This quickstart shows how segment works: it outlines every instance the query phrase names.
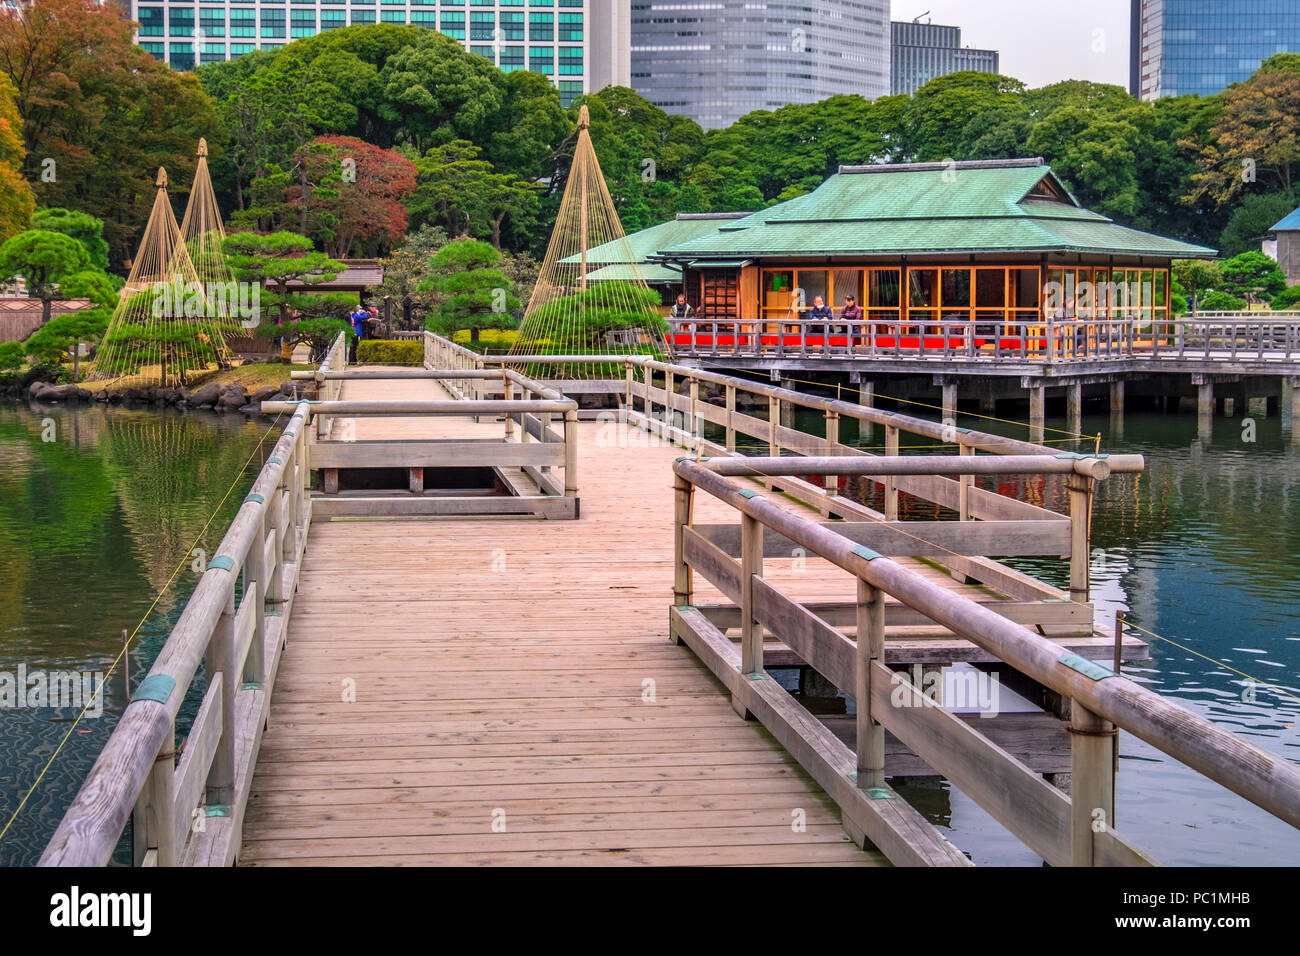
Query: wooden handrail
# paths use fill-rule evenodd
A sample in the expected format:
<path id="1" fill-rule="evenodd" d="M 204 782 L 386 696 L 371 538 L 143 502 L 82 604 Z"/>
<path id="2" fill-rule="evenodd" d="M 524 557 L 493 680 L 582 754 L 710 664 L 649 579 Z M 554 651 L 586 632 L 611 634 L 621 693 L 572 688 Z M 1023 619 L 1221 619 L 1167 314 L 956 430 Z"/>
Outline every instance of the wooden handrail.
<path id="1" fill-rule="evenodd" d="M 195 588 L 178 621 L 95 762 L 40 859 L 41 866 L 106 866 L 135 806 L 137 835 L 161 865 L 175 865 L 185 851 L 191 816 L 206 777 L 209 805 L 220 805 L 225 819 L 240 820 L 248 798 L 247 779 L 239 786 L 235 737 L 265 720 L 248 696 L 261 693 L 262 708 L 269 700 L 276 648 L 287 622 L 282 610 L 267 614 L 266 602 L 279 602 L 292 593 L 307 522 L 305 501 L 307 406 L 297 407 Z M 188 756 L 176 763 L 174 721 L 202 660 L 208 659 L 208 691 L 185 750 L 205 755 L 206 763 L 195 764 Z M 235 581 L 243 575 L 243 601 L 235 607 Z M 222 852 L 232 851 L 228 826 Z M 204 723 L 204 711 L 217 716 Z M 203 832 L 217 829 L 214 821 Z"/>
<path id="2" fill-rule="evenodd" d="M 1082 723 L 1091 715 L 1118 726 L 1294 826 L 1300 827 L 1300 768 L 1127 679 L 1095 665 L 1083 666 L 1055 643 L 973 601 L 940 586 L 895 561 L 868 551 L 827 525 L 811 521 L 721 476 L 702 464 L 683 457 L 674 464 L 675 473 L 692 488 L 702 489 L 757 523 L 790 539 L 960 636 L 965 638 L 1039 683 L 1071 699 L 1083 711 Z"/>

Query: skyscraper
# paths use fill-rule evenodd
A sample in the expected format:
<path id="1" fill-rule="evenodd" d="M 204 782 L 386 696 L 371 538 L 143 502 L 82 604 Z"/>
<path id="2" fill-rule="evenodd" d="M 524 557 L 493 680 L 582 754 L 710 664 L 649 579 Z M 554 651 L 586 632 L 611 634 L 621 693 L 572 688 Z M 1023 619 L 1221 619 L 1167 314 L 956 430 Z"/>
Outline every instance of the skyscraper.
<path id="1" fill-rule="evenodd" d="M 1192 94 L 1211 95 L 1250 77 L 1266 57 L 1283 52 L 1300 52 L 1300 0 L 1131 0 L 1130 92 L 1146 101 L 1164 96 Z"/>
<path id="2" fill-rule="evenodd" d="M 190 69 L 197 64 L 221 61 L 258 49 L 275 49 L 294 39 L 349 25 L 381 23 L 408 24 L 435 29 L 463 44 L 469 51 L 489 58 L 505 72 L 527 69 L 548 76 L 558 87 L 565 106 L 584 92 L 591 92 L 611 84 L 630 84 L 628 50 L 629 11 L 625 0 L 447 0 L 131 0 L 130 16 L 140 24 L 136 40 L 142 48 L 178 69 Z"/>
<path id="3" fill-rule="evenodd" d="M 961 47 L 961 27 L 926 23 L 896 21 L 891 23 L 891 93 L 906 94 L 914 92 L 934 78 L 951 73 L 970 70 L 991 73 L 999 72 L 999 55 L 997 51 L 966 48 Z"/>
<path id="4" fill-rule="evenodd" d="M 749 0 L 714 0 L 708 3 L 661 2 L 634 0 L 631 5 L 631 74 L 633 88 L 667 112 L 689 116 L 708 129 L 726 126 L 750 111 L 775 109 L 786 104 L 815 102 L 837 94 L 859 94 L 872 99 L 889 93 L 889 0 L 772 0 L 763 4 Z"/>

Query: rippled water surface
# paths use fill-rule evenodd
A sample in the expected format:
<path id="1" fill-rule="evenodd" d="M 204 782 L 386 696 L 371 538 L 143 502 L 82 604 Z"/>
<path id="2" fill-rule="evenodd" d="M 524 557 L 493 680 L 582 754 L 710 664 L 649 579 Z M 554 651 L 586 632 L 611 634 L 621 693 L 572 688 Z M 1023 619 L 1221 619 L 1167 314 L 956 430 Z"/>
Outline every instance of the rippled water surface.
<path id="1" fill-rule="evenodd" d="M 0 677 L 53 669 L 81 672 L 94 687 L 122 650 L 122 631 L 145 621 L 131 647 L 130 669 L 133 687 L 142 679 L 198 578 L 191 566 L 193 547 L 212 555 L 273 441 L 258 446 L 270 423 L 237 415 L 95 407 L 68 408 L 0 403 Z M 0 864 L 33 864 L 120 714 L 124 703 L 123 667 L 106 678 L 102 696 L 73 727 L 81 707 L 6 707 L 0 711 L 0 829 L 6 824 L 35 781 L 40 780 L 0 843 Z"/>

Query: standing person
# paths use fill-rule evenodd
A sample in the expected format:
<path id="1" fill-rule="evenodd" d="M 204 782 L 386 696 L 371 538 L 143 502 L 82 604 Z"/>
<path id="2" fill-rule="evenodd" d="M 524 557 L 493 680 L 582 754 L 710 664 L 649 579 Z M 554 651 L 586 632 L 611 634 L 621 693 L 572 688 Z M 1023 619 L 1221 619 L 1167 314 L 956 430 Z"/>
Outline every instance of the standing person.
<path id="1" fill-rule="evenodd" d="M 365 336 L 366 321 L 370 317 L 360 302 L 356 309 L 350 314 L 349 318 L 355 337 L 349 341 L 349 363 L 356 363 L 357 345 Z"/>
<path id="2" fill-rule="evenodd" d="M 670 310 L 670 317 L 680 319 L 690 318 L 695 314 L 692 306 L 688 302 L 685 294 L 679 294 L 676 299 L 675 303 Z"/>
<path id="3" fill-rule="evenodd" d="M 857 305 L 855 296 L 851 295 L 847 295 L 845 299 L 845 304 L 841 311 L 841 320 L 848 322 L 861 322 L 863 318 L 863 313 L 861 308 Z M 845 330 L 850 336 L 854 336 L 854 327 L 851 325 L 847 325 Z M 858 340 L 860 342 L 862 333 L 859 325 Z M 850 341 L 852 344 L 853 340 L 851 337 Z"/>

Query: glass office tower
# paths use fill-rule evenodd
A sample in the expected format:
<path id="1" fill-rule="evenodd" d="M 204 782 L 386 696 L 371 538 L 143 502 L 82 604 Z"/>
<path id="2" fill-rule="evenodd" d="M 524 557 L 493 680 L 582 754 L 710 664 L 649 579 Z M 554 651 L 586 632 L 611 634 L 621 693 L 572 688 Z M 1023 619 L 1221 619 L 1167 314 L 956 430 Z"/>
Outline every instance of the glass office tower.
<path id="1" fill-rule="evenodd" d="M 1300 52 L 1300 0 L 1132 0 L 1130 92 L 1143 99 L 1189 94 L 1212 95 L 1234 83 L 1247 80 L 1267 57 L 1280 52 Z"/>
<path id="2" fill-rule="evenodd" d="M 258 49 L 275 49 L 294 39 L 349 25 L 383 23 L 408 24 L 437 30 L 463 44 L 471 52 L 489 58 L 504 71 L 528 69 L 547 76 L 559 89 L 565 106 L 584 92 L 594 91 L 612 83 L 630 84 L 626 5 L 611 0 L 159 0 L 132 0 L 132 18 L 139 22 L 138 44 L 176 69 L 189 69 L 198 64 L 220 61 Z"/>
<path id="3" fill-rule="evenodd" d="M 815 102 L 836 94 L 859 94 L 872 99 L 889 93 L 889 0 L 771 0 L 716 0 L 701 2 L 631 0 L 631 68 L 633 88 L 667 112 L 689 116 L 706 128 L 725 127 L 746 113 L 760 109 L 771 110 L 787 104 Z"/>
<path id="4" fill-rule="evenodd" d="M 913 93 L 934 78 L 955 72 L 968 71 L 995 73 L 999 72 L 999 52 L 961 47 L 961 27 L 914 22 L 891 22 L 891 93 L 896 94 Z"/>

